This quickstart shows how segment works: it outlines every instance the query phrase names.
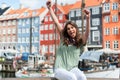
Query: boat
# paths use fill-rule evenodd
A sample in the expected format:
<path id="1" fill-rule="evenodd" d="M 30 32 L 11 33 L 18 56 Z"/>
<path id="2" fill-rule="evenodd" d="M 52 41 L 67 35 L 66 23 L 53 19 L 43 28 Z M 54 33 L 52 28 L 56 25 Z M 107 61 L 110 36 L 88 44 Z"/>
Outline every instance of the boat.
<path id="1" fill-rule="evenodd" d="M 111 69 L 102 71 L 94 72 L 85 73 L 86 77 L 89 78 L 110 78 L 119 79 L 120 73 L 120 68 L 114 68 L 116 69 Z"/>
<path id="2" fill-rule="evenodd" d="M 40 73 L 30 73 L 26 71 L 22 71 L 20 70 L 16 72 L 15 75 L 17 78 L 32 78 L 30 77 L 34 78 L 37 77 L 41 77 Z"/>
<path id="3" fill-rule="evenodd" d="M 28 67 L 23 67 L 23 69 L 21 69 L 16 72 L 15 73 L 16 78 L 33 78 L 46 77 L 54 77 L 54 74 L 52 69 L 42 69 L 42 71 L 36 70 L 34 69 L 35 70 L 30 69 L 32 70 L 29 70 Z"/>

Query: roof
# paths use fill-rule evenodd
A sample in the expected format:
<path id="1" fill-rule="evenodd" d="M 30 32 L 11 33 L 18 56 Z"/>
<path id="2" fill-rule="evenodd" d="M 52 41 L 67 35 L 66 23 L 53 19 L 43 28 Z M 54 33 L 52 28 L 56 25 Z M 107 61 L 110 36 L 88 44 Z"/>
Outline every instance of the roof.
<path id="1" fill-rule="evenodd" d="M 63 10 L 65 11 L 65 14 L 68 14 L 70 9 L 72 8 L 73 4 L 67 4 L 63 6 Z"/>
<path id="2" fill-rule="evenodd" d="M 28 18 L 38 16 L 47 9 L 44 7 L 39 8 L 41 9 L 30 10 L 30 9 L 26 11 L 27 15 L 24 15 L 25 11 L 21 16 L 18 17 L 21 18 Z M 34 13 L 35 11 L 35 15 Z"/>
<path id="3" fill-rule="evenodd" d="M 38 16 L 46 10 L 48 8 L 42 7 L 40 8 L 41 9 L 35 10 L 39 13 L 35 15 Z"/>
<path id="4" fill-rule="evenodd" d="M 1 7 L 0 10 L 0 15 L 2 15 L 5 11 L 9 9 L 11 7 L 7 7 L 3 9 Z"/>
<path id="5" fill-rule="evenodd" d="M 23 8 L 21 9 L 12 9 L 4 15 L 3 14 L 0 18 L 0 20 L 2 20 L 15 19 L 19 17 L 17 16 L 19 16 L 24 12 L 30 8 Z"/>
<path id="6" fill-rule="evenodd" d="M 103 0 L 85 0 L 85 7 L 96 6 L 101 4 Z M 71 9 L 76 9 L 81 8 L 81 2 L 82 4 L 81 0 L 77 1 L 76 2 Z"/>
<path id="7" fill-rule="evenodd" d="M 57 8 L 64 14 L 68 14 L 70 9 L 72 8 L 73 4 L 71 4 L 61 5 L 57 4 Z M 55 4 L 51 7 L 54 8 L 55 8 Z"/>

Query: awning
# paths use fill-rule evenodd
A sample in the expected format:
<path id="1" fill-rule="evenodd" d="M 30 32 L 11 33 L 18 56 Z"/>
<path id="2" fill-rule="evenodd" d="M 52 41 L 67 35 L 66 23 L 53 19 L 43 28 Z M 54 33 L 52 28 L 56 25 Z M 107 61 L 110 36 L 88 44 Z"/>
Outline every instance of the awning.
<path id="1" fill-rule="evenodd" d="M 103 52 L 98 51 L 100 52 L 94 51 L 87 51 L 83 52 L 83 53 L 80 57 L 80 59 L 85 59 L 97 62 L 99 62 L 100 56 L 101 54 L 102 56 Z"/>

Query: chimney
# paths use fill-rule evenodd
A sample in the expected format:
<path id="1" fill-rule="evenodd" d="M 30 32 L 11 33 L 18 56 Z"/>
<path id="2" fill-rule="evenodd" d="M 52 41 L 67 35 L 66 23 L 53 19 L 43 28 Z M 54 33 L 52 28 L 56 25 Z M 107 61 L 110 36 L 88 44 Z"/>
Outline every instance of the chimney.
<path id="1" fill-rule="evenodd" d="M 61 3 L 61 6 L 63 6 L 63 3 Z"/>
<path id="2" fill-rule="evenodd" d="M 24 7 L 24 5 L 22 4 L 20 4 L 20 9 L 23 9 Z"/>
<path id="3" fill-rule="evenodd" d="M 1 9 L 5 9 L 7 7 L 6 3 L 2 3 L 1 8 Z"/>

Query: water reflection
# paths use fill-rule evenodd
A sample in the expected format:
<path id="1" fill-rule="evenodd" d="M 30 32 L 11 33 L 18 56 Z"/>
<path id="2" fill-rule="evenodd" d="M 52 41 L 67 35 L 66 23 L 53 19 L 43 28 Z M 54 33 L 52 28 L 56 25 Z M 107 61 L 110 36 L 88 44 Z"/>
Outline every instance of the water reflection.
<path id="1" fill-rule="evenodd" d="M 15 78 L 15 73 L 13 72 L 0 72 L 0 78 Z"/>

